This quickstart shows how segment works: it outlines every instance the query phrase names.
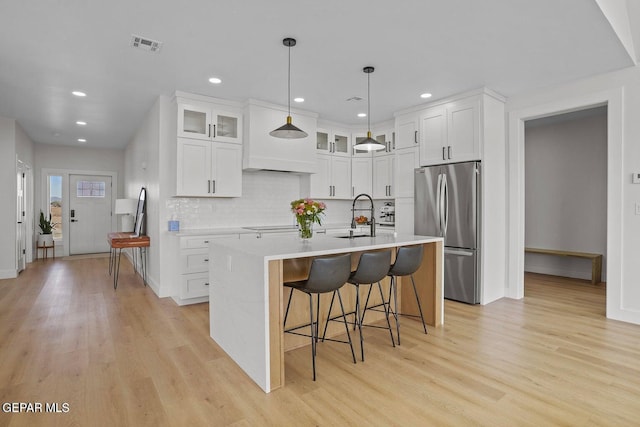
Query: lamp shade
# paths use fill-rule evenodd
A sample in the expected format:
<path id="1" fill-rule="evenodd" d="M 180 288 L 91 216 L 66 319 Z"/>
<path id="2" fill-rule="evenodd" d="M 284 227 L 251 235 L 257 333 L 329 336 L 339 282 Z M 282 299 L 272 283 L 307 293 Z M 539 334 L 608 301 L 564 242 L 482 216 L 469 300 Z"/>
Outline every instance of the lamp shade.
<path id="1" fill-rule="evenodd" d="M 386 146 L 372 138 L 372 134 L 369 130 L 367 133 L 367 138 L 355 144 L 354 148 L 357 150 L 373 151 L 377 151 L 382 150 L 386 148 Z"/>
<path id="2" fill-rule="evenodd" d="M 114 214 L 134 214 L 136 211 L 138 199 L 116 199 L 115 205 L 115 209 Z"/>
<path id="3" fill-rule="evenodd" d="M 277 138 L 294 139 L 304 138 L 308 136 L 306 132 L 296 127 L 292 122 L 291 116 L 287 116 L 287 120 L 286 124 L 270 132 L 270 135 Z"/>

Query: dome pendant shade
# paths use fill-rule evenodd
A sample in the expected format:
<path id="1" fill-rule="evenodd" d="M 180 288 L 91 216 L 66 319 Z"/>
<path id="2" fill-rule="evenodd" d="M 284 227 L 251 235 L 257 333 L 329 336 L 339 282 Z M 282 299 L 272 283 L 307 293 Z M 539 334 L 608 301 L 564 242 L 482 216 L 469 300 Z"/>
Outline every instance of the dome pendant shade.
<path id="1" fill-rule="evenodd" d="M 282 126 L 270 132 L 269 134 L 274 137 L 288 139 L 295 139 L 304 138 L 308 136 L 308 134 L 291 123 L 292 121 L 291 116 L 287 116 L 287 122 Z"/>
<path id="2" fill-rule="evenodd" d="M 368 66 L 363 68 L 363 72 L 367 74 L 367 86 L 368 90 L 367 99 L 367 105 L 368 109 L 367 111 L 368 125 L 367 138 L 355 144 L 354 148 L 357 150 L 366 151 L 379 151 L 387 148 L 386 146 L 372 138 L 372 134 L 370 130 L 370 74 L 374 71 L 374 67 Z"/>
<path id="3" fill-rule="evenodd" d="M 268 133 L 273 137 L 287 139 L 298 139 L 307 137 L 308 134 L 292 124 L 290 104 L 291 97 L 290 93 L 291 81 L 291 47 L 296 46 L 296 40 L 292 38 L 287 38 L 283 39 L 283 46 L 288 47 L 288 115 L 286 120 L 286 124 Z"/>
<path id="4" fill-rule="evenodd" d="M 382 150 L 386 148 L 386 146 L 372 138 L 372 134 L 369 130 L 367 133 L 367 138 L 355 144 L 355 149 L 359 150 L 372 151 L 377 151 Z"/>

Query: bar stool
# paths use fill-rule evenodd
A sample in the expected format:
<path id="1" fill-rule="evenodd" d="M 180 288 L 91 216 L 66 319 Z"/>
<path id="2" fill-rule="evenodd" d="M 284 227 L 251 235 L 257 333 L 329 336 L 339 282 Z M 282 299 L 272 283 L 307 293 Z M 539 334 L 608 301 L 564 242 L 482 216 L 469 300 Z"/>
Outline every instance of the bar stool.
<path id="1" fill-rule="evenodd" d="M 339 289 L 348 281 L 351 271 L 351 254 L 345 254 L 332 257 L 314 258 L 311 264 L 309 275 L 306 280 L 282 283 L 284 286 L 292 288 L 290 293 L 284 318 L 284 332 L 311 338 L 312 350 L 313 380 L 316 381 L 316 345 L 318 341 L 318 317 L 320 301 L 320 294 L 330 292 L 337 293 L 341 308 L 343 321 L 347 334 L 348 342 L 334 339 L 327 339 L 336 342 L 346 343 L 350 345 L 353 361 L 357 363 L 347 323 L 342 300 Z M 287 329 L 286 324 L 292 297 L 294 289 L 306 293 L 309 297 L 310 323 Z M 310 335 L 299 333 L 294 331 L 310 326 L 311 331 Z M 316 312 L 314 321 L 313 295 L 316 294 Z"/>
<path id="2" fill-rule="evenodd" d="M 400 325 L 398 319 L 399 315 L 418 317 L 418 315 L 404 314 L 398 312 L 397 297 L 397 277 L 402 276 L 410 276 L 419 312 L 419 316 L 421 320 L 425 334 L 427 334 L 427 330 L 423 315 L 420 301 L 416 287 L 413 275 L 421 265 L 423 256 L 423 245 L 417 245 L 413 246 L 403 246 L 398 248 L 395 261 L 388 273 L 391 278 L 391 283 L 389 299 L 390 299 L 392 290 L 394 294 L 394 308 L 393 313 L 396 324 L 398 345 L 400 345 Z"/>
<path id="3" fill-rule="evenodd" d="M 360 341 L 361 353 L 361 358 L 364 362 L 364 353 L 362 327 L 364 326 L 388 329 L 390 334 L 392 344 L 395 348 L 395 343 L 389 319 L 389 300 L 385 301 L 384 295 L 380 281 L 387 276 L 390 268 L 391 254 L 391 250 L 383 250 L 385 251 L 366 252 L 361 255 L 356 271 L 352 273 L 347 283 L 354 285 L 356 289 L 356 304 L 355 311 L 347 314 L 354 314 L 355 319 L 354 326 L 358 328 Z M 359 289 L 361 285 L 370 285 L 369 294 L 370 296 L 371 289 L 376 281 L 383 302 L 382 304 L 385 308 L 385 316 L 387 327 L 375 325 L 363 325 L 364 314 L 368 300 L 365 303 L 365 310 L 361 309 L 360 296 Z M 323 337 L 326 332 L 328 322 L 337 318 L 328 318 Z M 329 310 L 329 316 L 333 302 L 333 296 Z"/>

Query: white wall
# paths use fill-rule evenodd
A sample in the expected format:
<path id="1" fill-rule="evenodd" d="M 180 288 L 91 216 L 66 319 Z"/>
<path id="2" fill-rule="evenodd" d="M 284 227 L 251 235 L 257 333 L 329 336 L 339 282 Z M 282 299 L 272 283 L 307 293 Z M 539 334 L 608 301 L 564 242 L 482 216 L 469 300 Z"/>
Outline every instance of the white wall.
<path id="1" fill-rule="evenodd" d="M 4 224 L 3 237 L 0 241 L 0 279 L 17 277 L 16 267 L 17 260 L 16 253 L 16 235 L 17 218 L 16 214 L 17 164 L 18 159 L 30 168 L 33 164 L 33 143 L 15 120 L 7 118 L 0 117 L 0 195 L 6 204 L 4 209 L 0 209 L 0 224 Z"/>
<path id="2" fill-rule="evenodd" d="M 606 266 L 607 182 L 607 117 L 605 108 L 600 108 L 588 116 L 549 123 L 547 119 L 527 122 L 525 129 L 525 246 L 529 247 L 599 253 L 605 255 L 604 266 Z M 534 254 L 525 254 L 525 271 L 585 279 L 591 279 L 591 260 Z M 606 269 L 603 268 L 603 281 L 606 281 Z"/>
<path id="3" fill-rule="evenodd" d="M 631 184 L 632 173 L 640 171 L 640 90 L 640 68 L 633 67 L 625 69 L 510 98 L 507 103 L 507 111 L 509 115 L 509 188 L 509 247 L 509 278 L 505 292 L 507 296 L 522 298 L 524 262 L 524 120 L 606 104 L 608 108 L 607 133 L 607 317 L 640 324 L 640 287 L 638 283 L 640 276 L 640 247 L 636 244 L 640 233 L 640 216 L 635 214 L 635 204 L 640 201 L 640 185 Z"/>
<path id="4" fill-rule="evenodd" d="M 15 132 L 15 120 L 0 117 L 0 195 L 6 201 L 5 208 L 0 209 L 0 224 L 4 224 L 3 237 L 0 241 L 0 279 L 5 278 L 16 277 L 16 211 L 15 207 L 17 185 L 16 178 L 16 155 Z"/>

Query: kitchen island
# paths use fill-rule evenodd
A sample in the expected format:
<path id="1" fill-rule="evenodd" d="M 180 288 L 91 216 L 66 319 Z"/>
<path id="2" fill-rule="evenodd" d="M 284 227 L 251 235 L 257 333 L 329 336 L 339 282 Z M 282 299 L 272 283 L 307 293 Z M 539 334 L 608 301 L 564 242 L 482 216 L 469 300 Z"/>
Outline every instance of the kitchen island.
<path id="1" fill-rule="evenodd" d="M 419 244 L 424 245 L 425 252 L 422 264 L 414 276 L 421 296 L 421 302 L 427 323 L 437 327 L 443 323 L 443 238 L 423 236 L 383 234 L 376 237 L 341 238 L 337 236 L 318 235 L 304 241 L 296 236 L 279 236 L 266 239 L 219 239 L 212 241 L 210 249 L 210 283 L 209 287 L 210 335 L 223 350 L 267 393 L 284 385 L 284 350 L 303 344 L 295 343 L 289 345 L 285 342 L 283 330 L 283 281 L 305 279 L 313 257 L 347 253 L 352 253 L 352 269 L 356 268 L 361 252 Z M 398 280 L 400 312 L 417 314 L 413 290 Z M 294 301 L 292 305 L 304 307 Z"/>

